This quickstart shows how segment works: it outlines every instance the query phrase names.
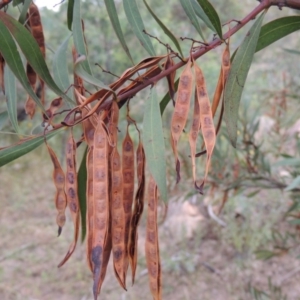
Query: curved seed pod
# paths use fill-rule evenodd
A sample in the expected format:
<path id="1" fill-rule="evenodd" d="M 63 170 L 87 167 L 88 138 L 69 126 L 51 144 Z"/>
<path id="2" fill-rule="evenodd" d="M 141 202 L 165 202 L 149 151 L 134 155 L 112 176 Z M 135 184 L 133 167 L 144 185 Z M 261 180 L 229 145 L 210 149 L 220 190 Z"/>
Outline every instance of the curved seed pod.
<path id="1" fill-rule="evenodd" d="M 106 274 L 106 272 L 109 261 L 112 248 L 112 244 L 111 227 L 111 223 L 109 220 L 109 226 L 108 230 L 107 237 L 104 247 L 103 260 L 101 272 L 100 278 L 100 282 L 98 290 L 98 294 L 100 294 L 101 288 L 105 278 Z"/>
<path id="2" fill-rule="evenodd" d="M 104 249 L 107 242 L 109 223 L 109 197 L 108 154 L 109 147 L 108 142 L 108 134 L 103 122 L 100 117 L 94 136 L 93 153 L 93 228 L 92 247 L 90 256 L 91 258 L 92 268 L 94 279 L 93 291 L 95 300 L 97 297 L 98 291 L 100 290 L 102 269 L 103 265 Z"/>
<path id="3" fill-rule="evenodd" d="M 169 92 L 169 94 L 173 102 L 174 107 L 175 106 L 175 102 L 174 98 L 175 92 L 175 85 L 176 69 L 174 72 L 170 73 L 167 77 Z M 168 55 L 164 68 L 166 70 L 174 66 L 174 62 L 171 56 L 172 55 Z"/>
<path id="4" fill-rule="evenodd" d="M 39 11 L 37 6 L 32 2 L 30 3 L 28 14 L 29 12 L 29 18 L 28 22 L 30 26 L 31 30 L 33 36 L 37 42 L 42 53 L 44 58 L 46 57 L 46 52 L 43 28 Z M 39 78 L 41 87 L 41 101 L 44 105 L 45 101 L 45 91 L 43 79 Z"/>
<path id="5" fill-rule="evenodd" d="M 133 142 L 129 134 L 128 129 L 129 125 L 128 124 L 126 135 L 122 145 L 122 164 L 123 186 L 123 205 L 125 213 L 125 242 L 126 246 L 125 271 L 127 271 L 129 262 L 128 257 L 128 249 L 127 247 L 129 239 L 130 224 L 131 220 L 132 210 L 132 206 L 134 191 L 134 147 Z"/>
<path id="6" fill-rule="evenodd" d="M 60 235 L 66 219 L 65 214 L 65 210 L 67 203 L 67 198 L 65 192 L 65 175 L 55 153 L 51 147 L 46 143 L 47 148 L 54 167 L 53 174 L 53 179 L 56 189 L 56 193 L 54 202 L 57 210 L 57 216 L 56 220 L 58 227 L 58 236 Z"/>
<path id="7" fill-rule="evenodd" d="M 65 187 L 67 196 L 67 200 L 68 204 L 71 214 L 73 222 L 74 228 L 74 238 L 65 257 L 60 263 L 57 267 L 61 267 L 69 258 L 73 253 L 76 247 L 77 242 L 79 233 L 80 217 L 79 207 L 77 179 L 76 164 L 76 146 L 73 135 L 71 130 L 70 136 L 67 143 L 67 148 L 66 159 L 67 163 L 66 180 Z"/>
<path id="8" fill-rule="evenodd" d="M 150 176 L 148 186 L 147 192 L 148 204 L 147 225 L 146 230 L 146 238 L 145 247 L 146 259 L 148 271 L 150 290 L 154 300 L 161 300 L 161 268 L 159 250 L 158 236 L 157 219 L 157 205 L 158 201 L 157 186 L 152 176 Z"/>
<path id="9" fill-rule="evenodd" d="M 191 69 L 191 59 L 189 59 L 180 77 L 178 89 L 174 111 L 172 116 L 171 125 L 171 143 L 174 155 L 175 155 L 176 166 L 177 178 L 177 184 L 180 180 L 180 162 L 178 158 L 177 145 L 178 141 L 186 123 L 190 104 L 190 100 L 192 92 L 193 84 L 193 75 Z"/>
<path id="10" fill-rule="evenodd" d="M 215 145 L 216 139 L 216 135 L 210 103 L 207 92 L 204 76 L 201 70 L 195 61 L 194 65 L 196 81 L 196 91 L 197 91 L 196 95 L 198 99 L 199 103 L 200 111 L 200 124 L 202 132 L 207 154 L 207 159 L 204 180 L 199 187 L 195 181 L 195 186 L 198 191 L 203 195 L 203 188 L 205 181 L 207 177 L 208 171 L 210 165 L 211 157 Z"/>
<path id="11" fill-rule="evenodd" d="M 195 163 L 196 147 L 197 139 L 200 127 L 200 108 L 199 99 L 197 96 L 197 91 L 195 94 L 194 105 L 193 120 L 189 135 L 189 141 L 191 154 L 192 166 L 193 180 L 195 184 L 196 181 L 196 167 Z"/>
<path id="12" fill-rule="evenodd" d="M 131 266 L 132 272 L 132 284 L 134 284 L 136 268 L 137 264 L 137 247 L 138 233 L 137 231 L 139 222 L 143 212 L 144 206 L 145 181 L 145 167 L 146 161 L 144 149 L 142 144 L 140 140 L 136 153 L 137 175 L 138 180 L 138 184 L 137 191 L 135 196 L 133 212 L 131 220 L 130 229 L 128 248 L 129 261 Z"/>

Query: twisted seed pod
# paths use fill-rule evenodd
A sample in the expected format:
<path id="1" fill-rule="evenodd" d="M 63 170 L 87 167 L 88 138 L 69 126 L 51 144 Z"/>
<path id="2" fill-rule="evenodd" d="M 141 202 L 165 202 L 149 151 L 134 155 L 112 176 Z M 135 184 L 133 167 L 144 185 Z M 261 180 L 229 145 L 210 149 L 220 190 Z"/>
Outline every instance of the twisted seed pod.
<path id="1" fill-rule="evenodd" d="M 176 70 L 172 72 L 167 76 L 167 77 L 168 84 L 169 94 L 172 100 L 174 106 L 175 106 L 175 102 L 174 98 L 175 92 L 175 84 Z M 175 65 L 174 61 L 171 56 L 172 55 L 168 55 L 164 68 L 166 70 L 170 68 Z"/>
<path id="2" fill-rule="evenodd" d="M 65 192 L 65 175 L 56 155 L 52 148 L 46 143 L 47 148 L 54 167 L 53 174 L 53 179 L 56 189 L 55 199 L 54 200 L 57 211 L 57 216 L 56 220 L 58 227 L 58 236 L 60 235 L 66 219 L 65 214 L 65 210 L 67 203 L 67 198 Z"/>
<path id="3" fill-rule="evenodd" d="M 128 246 L 130 226 L 132 211 L 132 206 L 134 191 L 134 146 L 131 138 L 129 134 L 128 129 L 129 125 L 128 124 L 126 135 L 122 145 L 122 164 L 123 186 L 123 205 L 125 213 L 125 245 L 126 243 L 125 252 L 126 252 L 125 256 L 125 271 L 127 271 L 129 263 L 128 256 Z"/>
<path id="4" fill-rule="evenodd" d="M 136 268 L 137 264 L 137 247 L 138 233 L 137 231 L 139 222 L 143 212 L 144 206 L 145 181 L 145 167 L 146 161 L 144 149 L 142 144 L 140 140 L 136 153 L 137 175 L 138 180 L 138 184 L 137 191 L 135 196 L 134 205 L 131 221 L 128 248 L 129 261 L 131 266 L 132 272 L 132 284 L 134 284 Z"/>
<path id="5" fill-rule="evenodd" d="M 207 92 L 206 85 L 203 73 L 195 61 L 194 66 L 195 71 L 196 91 L 196 97 L 198 97 L 199 104 L 200 110 L 200 124 L 202 132 L 207 154 L 207 159 L 204 180 L 199 187 L 195 181 L 195 188 L 203 195 L 203 187 L 208 174 L 212 153 L 215 145 L 216 139 L 216 135 L 210 103 Z"/>
<path id="6" fill-rule="evenodd" d="M 105 127 L 105 125 L 101 118 L 99 118 L 98 124 L 94 134 L 93 155 L 93 225 L 92 229 L 93 234 L 92 238 L 91 253 L 90 253 L 92 268 L 94 279 L 93 292 L 95 300 L 97 299 L 97 295 L 101 285 L 101 277 L 103 266 L 104 251 L 108 236 L 109 222 L 109 197 L 108 154 L 109 147 L 108 142 L 108 133 Z"/>
<path id="7" fill-rule="evenodd" d="M 174 111 L 172 116 L 171 125 L 171 143 L 176 162 L 177 184 L 180 180 L 180 162 L 178 158 L 178 154 L 177 147 L 178 141 L 186 123 L 190 104 L 190 100 L 192 92 L 193 84 L 193 75 L 191 69 L 191 59 L 189 59 L 180 77 L 178 89 Z"/>
<path id="8" fill-rule="evenodd" d="M 65 257 L 60 263 L 57 267 L 61 267 L 69 258 L 73 253 L 76 247 L 77 242 L 79 233 L 80 217 L 79 207 L 77 179 L 76 164 L 76 146 L 73 135 L 71 130 L 70 136 L 67 143 L 67 148 L 66 159 L 67 163 L 66 180 L 65 186 L 67 193 L 67 200 L 68 204 L 71 214 L 73 222 L 74 228 L 74 238 Z"/>
<path id="9" fill-rule="evenodd" d="M 157 219 L 157 207 L 158 201 L 157 186 L 152 176 L 150 176 L 149 180 L 147 193 L 148 203 L 148 210 L 147 219 L 146 236 L 145 249 L 148 274 L 150 289 L 154 300 L 161 300 L 161 268 L 159 250 L 158 236 Z"/>

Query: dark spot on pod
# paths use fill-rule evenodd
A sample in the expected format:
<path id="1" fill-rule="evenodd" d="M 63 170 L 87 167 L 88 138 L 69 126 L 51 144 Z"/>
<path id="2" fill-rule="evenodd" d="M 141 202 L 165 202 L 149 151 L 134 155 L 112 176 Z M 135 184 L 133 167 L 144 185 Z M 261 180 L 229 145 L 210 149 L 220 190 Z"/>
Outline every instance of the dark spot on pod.
<path id="1" fill-rule="evenodd" d="M 67 175 L 68 181 L 71 185 L 72 184 L 74 183 L 74 173 L 70 172 L 69 171 Z"/>
<path id="2" fill-rule="evenodd" d="M 211 127 L 212 125 L 212 118 L 210 117 L 204 117 L 204 127 Z"/>
<path id="3" fill-rule="evenodd" d="M 124 146 L 124 150 L 127 152 L 132 151 L 132 143 L 130 141 L 126 141 Z"/>
<path id="4" fill-rule="evenodd" d="M 117 261 L 122 257 L 123 253 L 122 249 L 119 247 L 117 247 L 117 249 L 113 251 L 114 259 Z"/>
<path id="5" fill-rule="evenodd" d="M 190 77 L 186 75 L 182 76 L 180 78 L 180 83 L 181 83 L 183 87 L 188 87 L 188 86 L 190 83 Z"/>
<path id="6" fill-rule="evenodd" d="M 67 146 L 67 153 L 71 154 L 70 153 L 72 152 L 73 148 L 73 144 L 72 143 L 68 143 Z"/>
<path id="7" fill-rule="evenodd" d="M 120 222 L 121 219 L 120 214 L 115 214 L 112 218 L 112 222 L 114 226 L 118 226 Z"/>
<path id="8" fill-rule="evenodd" d="M 70 205 L 70 207 L 71 211 L 76 212 L 77 212 L 77 204 L 75 202 L 71 202 Z"/>
<path id="9" fill-rule="evenodd" d="M 105 170 L 101 169 L 97 169 L 99 170 L 96 170 L 95 175 L 95 180 L 98 181 L 105 181 L 106 177 Z"/>
<path id="10" fill-rule="evenodd" d="M 69 168 L 73 168 L 73 163 L 72 159 L 68 158 L 67 159 L 67 164 Z"/>
<path id="11" fill-rule="evenodd" d="M 106 224 L 106 218 L 96 218 L 96 220 L 97 224 L 96 224 L 98 229 L 101 230 L 103 230 L 105 228 Z"/>
<path id="12" fill-rule="evenodd" d="M 113 234 L 113 241 L 115 244 L 119 244 L 121 241 L 121 232 L 117 230 L 115 230 Z"/>
<path id="13" fill-rule="evenodd" d="M 179 95 L 178 97 L 179 103 L 184 104 L 188 103 L 189 99 L 189 92 L 185 91 L 179 91 Z"/>
<path id="14" fill-rule="evenodd" d="M 130 171 L 126 171 L 124 172 L 123 173 L 124 178 L 123 176 L 124 183 L 131 183 L 132 179 L 133 179 L 132 172 Z"/>
<path id="15" fill-rule="evenodd" d="M 157 269 L 156 262 L 152 262 L 154 263 L 151 263 L 149 270 L 149 272 L 152 277 L 156 277 L 157 275 Z"/>
<path id="16" fill-rule="evenodd" d="M 113 208 L 116 209 L 120 207 L 121 205 L 121 198 L 119 194 L 115 194 L 113 198 L 113 202 L 112 205 L 113 203 Z"/>
<path id="17" fill-rule="evenodd" d="M 205 91 L 204 87 L 200 87 L 199 89 L 199 93 L 200 97 L 205 97 L 207 95 Z"/>
<path id="18" fill-rule="evenodd" d="M 132 204 L 128 202 L 127 202 L 123 204 L 125 213 L 130 213 L 132 208 Z"/>
<path id="19" fill-rule="evenodd" d="M 74 188 L 73 189 L 72 187 L 68 189 L 68 195 L 71 196 L 69 197 L 73 199 L 77 196 L 76 195 Z"/>
<path id="20" fill-rule="evenodd" d="M 44 112 L 43 117 L 43 119 L 46 120 L 51 119 L 53 115 L 51 110 L 49 109 L 46 110 L 46 115 Z"/>
<path id="21" fill-rule="evenodd" d="M 147 234 L 147 239 L 150 243 L 154 244 L 156 239 L 155 236 L 156 236 L 154 231 L 148 231 Z"/>
<path id="22" fill-rule="evenodd" d="M 100 134 L 101 135 L 97 135 L 94 140 L 95 142 L 95 147 L 103 148 L 105 146 L 105 142 L 106 142 L 105 136 Z"/>
<path id="23" fill-rule="evenodd" d="M 101 261 L 102 247 L 98 245 L 99 246 L 97 246 L 92 249 L 92 253 L 91 258 L 92 261 L 95 266 L 95 267 L 99 267 L 100 269 Z"/>
<path id="24" fill-rule="evenodd" d="M 155 201 L 154 197 L 152 197 L 149 199 L 148 206 L 150 210 L 151 208 L 152 212 L 155 208 Z"/>
<path id="25" fill-rule="evenodd" d="M 51 103 L 51 106 L 58 107 L 60 106 L 62 102 L 62 98 L 56 98 L 58 99 L 54 99 Z"/>
<path id="26" fill-rule="evenodd" d="M 60 172 L 58 172 L 55 177 L 55 182 L 59 184 L 60 184 L 64 183 L 65 179 L 64 175 Z"/>
<path id="27" fill-rule="evenodd" d="M 106 208 L 106 202 L 103 200 L 98 200 L 96 203 L 96 204 L 98 211 L 98 212 L 102 213 L 105 212 Z"/>
<path id="28" fill-rule="evenodd" d="M 208 103 L 203 103 L 200 108 L 200 110 L 201 110 L 203 114 L 209 114 L 210 112 L 210 107 Z"/>
<path id="29" fill-rule="evenodd" d="M 123 168 L 128 169 L 126 168 L 130 168 L 133 165 L 134 161 L 132 156 L 130 155 L 127 155 L 123 156 Z"/>
<path id="30" fill-rule="evenodd" d="M 213 130 L 209 130 L 205 132 L 204 131 L 204 135 L 207 140 L 209 140 L 213 138 L 214 136 L 214 131 Z"/>

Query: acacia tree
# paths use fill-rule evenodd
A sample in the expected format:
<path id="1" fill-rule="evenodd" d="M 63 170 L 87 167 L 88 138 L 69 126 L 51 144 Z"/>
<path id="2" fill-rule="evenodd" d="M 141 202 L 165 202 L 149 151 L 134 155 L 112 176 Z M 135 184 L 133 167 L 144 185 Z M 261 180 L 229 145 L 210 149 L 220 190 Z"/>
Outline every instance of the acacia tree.
<path id="1" fill-rule="evenodd" d="M 195 190 L 203 195 L 211 159 L 219 130 L 224 115 L 229 142 L 236 148 L 239 104 L 248 73 L 255 53 L 283 37 L 300 29 L 300 16 L 283 17 L 263 25 L 265 16 L 271 7 L 300 9 L 300 0 L 263 0 L 241 20 L 228 20 L 227 26 L 222 27 L 217 11 L 208 0 L 179 0 L 183 10 L 199 34 L 200 40 L 196 37 L 179 39 L 165 26 L 145 0 L 137 6 L 136 0 L 123 0 L 123 8 L 134 33 L 150 56 L 137 63 L 126 43 L 114 1 L 105 0 L 107 13 L 121 45 L 133 65 L 109 85 L 102 83 L 91 71 L 84 34 L 84 21 L 81 17 L 80 1 L 68 1 L 67 26 L 72 33 L 55 52 L 53 74 L 52 76 L 45 61 L 45 44 L 43 30 L 38 9 L 31 1 L 1 1 L 0 3 L 0 83 L 7 100 L 7 111 L 1 113 L 1 118 L 9 118 L 13 128 L 21 137 L 16 144 L 0 149 L 0 167 L 46 143 L 53 165 L 53 178 L 56 189 L 55 202 L 57 213 L 58 234 L 60 235 L 65 222 L 65 208 L 70 209 L 74 226 L 74 239 L 66 255 L 59 265 L 63 265 L 75 250 L 81 223 L 82 239 L 86 236 L 88 265 L 94 277 L 93 289 L 95 300 L 100 292 L 111 252 L 116 278 L 125 290 L 127 269 L 131 266 L 133 283 L 137 261 L 137 229 L 144 206 L 144 197 L 148 202 L 146 241 L 146 258 L 149 276 L 150 289 L 154 299 L 161 299 L 161 271 L 158 241 L 157 214 L 158 196 L 167 203 L 167 188 L 164 138 L 161 118 L 168 103 L 173 100 L 174 109 L 170 127 L 172 151 L 174 155 L 177 183 L 180 179 L 180 160 L 177 148 L 179 140 L 187 121 L 191 99 L 194 90 L 194 99 L 192 124 L 189 135 L 191 162 Z M 208 99 L 205 78 L 197 63 L 197 59 L 213 49 L 224 44 L 220 74 L 212 103 Z M 41 113 L 42 131 L 28 138 L 22 138 L 17 118 L 16 78 L 28 94 L 24 109 L 32 119 L 38 109 Z M 165 55 L 157 56 L 151 42 L 152 35 L 147 30 L 140 15 L 139 9 L 144 9 L 151 15 L 171 41 L 171 45 L 158 41 L 166 47 Z M 145 103 L 142 133 L 134 120 L 130 117 L 129 100 L 142 90 L 151 86 L 149 99 Z M 68 130 L 70 134 L 66 144 L 66 171 L 62 168 L 57 156 L 47 142 L 51 137 L 64 130 Z M 127 104 L 127 126 L 121 154 L 117 150 L 119 109 Z M 238 48 L 230 56 L 230 38 L 250 21 L 253 25 Z M 73 40 L 74 81 L 71 86 L 66 61 L 69 39 Z M 196 179 L 196 157 L 207 155 L 204 179 Z M 169 93 L 159 100 L 156 90 L 156 85 L 162 78 L 167 78 Z M 132 124 L 138 132 L 139 142 L 135 155 L 134 144 L 127 129 Z M 206 39 L 199 24 L 199 18 L 215 33 L 211 40 Z M 86 152 L 77 171 L 76 165 L 76 149 L 85 145 Z M 18 20 L 6 12 L 9 5 L 21 7 Z M 46 86 L 59 96 L 49 103 L 45 99 Z M 79 123 L 81 136 L 74 140 L 72 128 Z M 201 152 L 195 153 L 200 130 L 203 138 Z M 193 44 L 187 54 L 181 48 L 186 39 Z M 288 187 L 298 191 L 298 178 Z M 268 180 L 278 188 L 285 188 L 286 185 Z M 137 189 L 134 194 L 135 171 L 137 175 Z M 176 71 L 183 67 L 180 76 L 176 81 Z M 149 173 L 148 184 L 146 188 L 146 167 Z M 25 70 L 22 61 L 22 54 L 27 62 Z M 230 28 L 223 34 L 223 28 Z M 215 115 L 219 107 L 220 115 Z"/>

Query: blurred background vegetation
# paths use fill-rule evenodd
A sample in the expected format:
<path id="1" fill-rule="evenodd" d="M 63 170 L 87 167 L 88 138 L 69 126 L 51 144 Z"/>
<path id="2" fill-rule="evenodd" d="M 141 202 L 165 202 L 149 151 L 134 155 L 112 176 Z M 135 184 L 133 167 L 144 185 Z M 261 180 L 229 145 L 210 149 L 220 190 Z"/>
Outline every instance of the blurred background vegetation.
<path id="1" fill-rule="evenodd" d="M 208 182 L 204 196 L 196 195 L 193 189 L 191 167 L 188 148 L 188 129 L 182 138 L 179 149 L 182 163 L 182 181 L 175 187 L 175 174 L 169 141 L 169 126 L 173 107 L 170 102 L 163 116 L 170 202 L 166 219 L 160 224 L 160 234 L 163 275 L 163 299 L 299 299 L 300 263 L 299 259 L 300 199 L 300 151 L 299 90 L 300 86 L 299 59 L 300 33 L 296 32 L 256 54 L 248 76 L 240 108 L 238 147 L 234 150 L 228 141 L 226 130 L 222 127 L 214 154 Z M 0 299 L 10 300 L 27 299 L 92 299 L 91 276 L 85 262 L 85 244 L 80 244 L 70 261 L 60 270 L 55 267 L 64 255 L 72 238 L 72 231 L 70 219 L 61 237 L 56 239 L 55 212 L 53 201 L 52 166 L 44 146 L 0 169 L 1 186 L 0 193 Z M 96 64 L 118 75 L 131 66 L 112 29 L 103 1 L 82 1 L 82 13 L 89 56 L 94 75 L 108 84 L 115 79 L 102 71 Z M 139 237 L 139 261 L 136 284 L 125 293 L 119 286 L 110 267 L 104 284 L 100 299 L 152 299 L 149 293 L 143 243 L 145 220 L 141 225 Z M 53 54 L 69 34 L 66 24 L 67 3 L 61 3 L 57 12 L 43 7 L 41 11 L 47 49 L 47 61 L 51 70 Z M 197 32 L 191 26 L 178 1 L 168 1 L 148 0 L 149 5 L 177 37 L 192 37 L 197 39 Z M 242 2 L 211 0 L 220 16 L 222 22 L 243 17 L 258 4 L 256 0 L 246 0 Z M 218 77 L 222 50 L 222 45 L 197 60 L 205 75 L 209 92 L 212 99 Z M 125 37 L 135 63 L 146 57 L 146 53 L 132 33 L 123 11 L 121 1 L 115 1 L 120 12 L 120 20 Z M 30 121 L 23 113 L 23 104 L 27 96 L 20 86 L 19 91 L 19 121 L 24 135 L 29 135 L 39 123 L 39 115 Z M 144 107 L 149 92 L 146 88 L 130 101 L 131 115 L 141 127 Z M 139 2 L 140 9 L 147 31 L 168 44 L 168 39 Z M 11 144 L 18 139 L 14 135 L 5 133 L 12 131 L 11 125 L 0 117 L 0 147 Z M 272 6 L 263 22 L 276 18 L 299 13 L 286 8 L 280 11 Z M 247 31 L 247 26 L 231 38 L 231 52 L 239 45 Z M 63 159 L 64 150 L 60 145 L 65 136 L 54 137 L 51 142 Z M 198 179 L 204 174 L 205 156 L 197 159 Z M 162 98 L 167 91 L 167 83 L 162 79 L 158 90 Z M 157 42 L 152 41 L 158 54 L 166 53 L 165 48 Z M 202 24 L 202 30 L 209 41 L 213 38 L 213 33 Z M 6 111 L 4 94 L 0 94 L 0 113 Z M 125 133 L 125 109 L 120 124 L 121 135 Z M 188 55 L 191 42 L 182 43 L 184 54 Z M 70 75 L 72 71 L 71 44 L 69 52 Z M 46 100 L 51 101 L 55 96 L 48 90 Z M 163 219 L 163 206 L 159 218 Z"/>

